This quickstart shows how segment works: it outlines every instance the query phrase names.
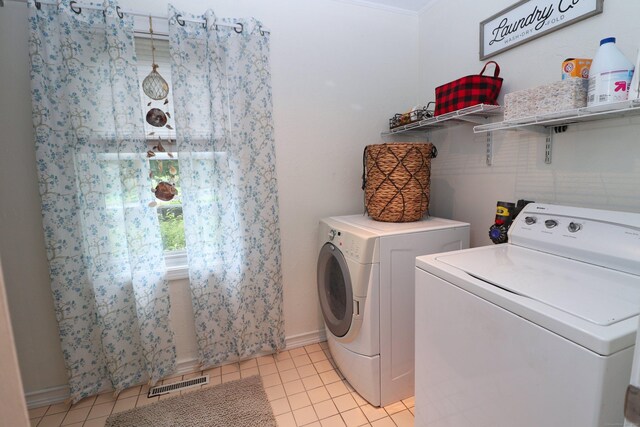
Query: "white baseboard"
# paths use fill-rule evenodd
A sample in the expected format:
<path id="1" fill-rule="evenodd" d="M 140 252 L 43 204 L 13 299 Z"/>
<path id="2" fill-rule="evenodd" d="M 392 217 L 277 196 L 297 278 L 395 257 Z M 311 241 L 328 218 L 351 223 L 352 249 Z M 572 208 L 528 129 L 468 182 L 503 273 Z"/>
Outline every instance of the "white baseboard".
<path id="1" fill-rule="evenodd" d="M 29 409 L 55 404 L 63 402 L 69 398 L 70 394 L 68 385 L 62 385 L 37 391 L 26 393 L 25 398 Z M 286 349 L 290 349 L 321 342 L 326 340 L 326 331 L 324 329 L 316 331 L 296 335 L 285 338 Z M 189 359 L 181 360 L 177 362 L 176 375 L 182 375 L 199 370 L 199 364 L 198 359 Z M 257 356 L 270 354 L 266 352 Z"/>
<path id="2" fill-rule="evenodd" d="M 286 349 L 290 349 L 299 347 L 324 341 L 326 341 L 326 331 L 323 327 L 323 329 L 317 331 L 309 332 L 288 337 L 285 338 L 286 345 Z"/>
<path id="3" fill-rule="evenodd" d="M 32 409 L 35 408 L 63 402 L 70 397 L 69 385 L 62 385 L 24 394 L 28 409 Z"/>
<path id="4" fill-rule="evenodd" d="M 326 341 L 326 331 L 323 329 L 321 330 L 295 335 L 290 337 L 285 337 L 285 348 L 290 349 L 324 341 Z M 175 373 L 177 375 L 184 375 L 199 370 L 200 366 L 197 358 L 193 358 L 189 359 L 185 359 L 177 361 L 177 367 Z M 270 352 L 263 351 L 250 358 L 264 356 L 272 353 Z"/>
<path id="5" fill-rule="evenodd" d="M 191 359 L 185 359 L 177 361 L 175 375 L 183 375 L 194 372 L 200 369 L 200 365 L 199 361 L 196 357 Z"/>

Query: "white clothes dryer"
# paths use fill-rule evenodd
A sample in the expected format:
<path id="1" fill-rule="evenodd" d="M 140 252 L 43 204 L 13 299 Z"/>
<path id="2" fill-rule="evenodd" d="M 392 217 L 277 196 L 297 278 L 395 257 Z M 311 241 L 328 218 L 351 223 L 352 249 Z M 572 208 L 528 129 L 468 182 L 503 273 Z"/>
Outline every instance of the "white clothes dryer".
<path id="1" fill-rule="evenodd" d="M 358 393 L 373 405 L 383 406 L 414 395 L 414 274 L 415 258 L 420 255 L 463 249 L 469 247 L 469 224 L 435 217 L 409 223 L 388 223 L 375 221 L 362 215 L 351 215 L 321 219 L 319 230 L 319 255 L 317 269 L 319 299 L 326 327 L 328 345 L 337 367 Z"/>

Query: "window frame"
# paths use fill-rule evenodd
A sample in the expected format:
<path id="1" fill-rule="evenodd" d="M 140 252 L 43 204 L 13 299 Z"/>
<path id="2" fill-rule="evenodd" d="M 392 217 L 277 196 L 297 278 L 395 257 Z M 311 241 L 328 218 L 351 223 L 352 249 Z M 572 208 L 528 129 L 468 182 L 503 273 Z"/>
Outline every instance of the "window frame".
<path id="1" fill-rule="evenodd" d="M 165 266 L 165 276 L 168 281 L 187 279 L 189 278 L 187 252 L 186 248 L 182 250 L 169 251 L 163 250 Z M 150 39 L 148 19 L 144 19 L 136 17 L 134 24 L 134 37 Z M 164 42 L 168 41 L 168 26 L 166 22 L 158 21 L 154 22 L 154 41 L 159 42 Z M 149 150 L 158 143 L 159 139 L 157 138 L 146 137 L 147 146 Z M 160 153 L 156 152 L 155 160 L 171 160 L 167 153 Z M 160 139 L 167 149 L 174 148 L 169 144 L 167 138 Z M 143 117 L 146 112 L 144 108 L 146 103 L 141 99 L 141 106 Z M 177 158 L 177 152 L 171 151 L 172 154 Z M 173 142 L 175 145 L 175 138 Z"/>
<path id="2" fill-rule="evenodd" d="M 175 280 L 186 279 L 189 277 L 188 270 L 188 262 L 186 249 L 180 250 L 169 251 L 163 250 L 165 265 L 165 277 L 169 280 Z M 106 161 L 111 161 L 121 159 L 132 159 L 139 158 L 140 153 L 101 153 L 100 156 Z M 173 159 L 166 153 L 156 153 L 156 160 L 174 160 L 177 156 L 177 152 L 171 152 L 175 157 Z M 147 162 L 152 159 L 146 158 Z M 158 207 L 153 207 L 157 210 Z"/>

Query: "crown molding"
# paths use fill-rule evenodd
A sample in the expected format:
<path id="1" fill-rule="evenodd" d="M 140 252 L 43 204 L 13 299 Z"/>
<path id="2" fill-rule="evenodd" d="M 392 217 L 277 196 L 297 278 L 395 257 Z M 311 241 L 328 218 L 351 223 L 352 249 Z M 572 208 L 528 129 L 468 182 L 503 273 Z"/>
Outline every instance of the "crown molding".
<path id="1" fill-rule="evenodd" d="M 421 15 L 433 6 L 441 0 L 430 0 L 418 11 L 418 15 Z"/>
<path id="2" fill-rule="evenodd" d="M 418 16 L 418 12 L 391 6 L 386 5 L 365 0 L 332 0 L 332 1 L 340 3 L 350 4 L 358 6 L 371 8 L 404 15 L 413 16 Z"/>
<path id="3" fill-rule="evenodd" d="M 397 7 L 387 5 L 369 1 L 365 0 L 331 0 L 336 2 L 349 4 L 376 9 L 399 14 L 411 16 L 417 16 L 433 5 L 435 3 L 440 0 L 431 0 L 424 6 L 418 11 L 414 11 Z M 28 0 L 7 0 L 26 4 Z M 5 0 L 0 0 L 0 7 L 4 6 Z"/>

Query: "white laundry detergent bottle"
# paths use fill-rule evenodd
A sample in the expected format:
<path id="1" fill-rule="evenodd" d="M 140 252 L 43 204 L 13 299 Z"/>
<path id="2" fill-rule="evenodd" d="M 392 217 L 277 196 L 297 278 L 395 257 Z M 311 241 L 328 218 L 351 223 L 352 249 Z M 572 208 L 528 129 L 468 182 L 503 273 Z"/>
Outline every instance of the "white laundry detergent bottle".
<path id="1" fill-rule="evenodd" d="M 636 72 L 634 71 L 633 77 L 630 84 L 630 88 L 628 96 L 630 100 L 640 99 L 640 71 Z M 635 70 L 640 70 L 640 49 L 639 47 L 636 61 Z"/>
<path id="2" fill-rule="evenodd" d="M 589 72 L 588 95 L 587 105 L 592 106 L 627 100 L 630 85 L 634 70 L 634 66 L 632 62 L 628 60 L 616 46 L 614 37 L 609 37 L 601 40 L 599 48 L 592 62 Z"/>

